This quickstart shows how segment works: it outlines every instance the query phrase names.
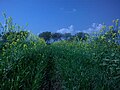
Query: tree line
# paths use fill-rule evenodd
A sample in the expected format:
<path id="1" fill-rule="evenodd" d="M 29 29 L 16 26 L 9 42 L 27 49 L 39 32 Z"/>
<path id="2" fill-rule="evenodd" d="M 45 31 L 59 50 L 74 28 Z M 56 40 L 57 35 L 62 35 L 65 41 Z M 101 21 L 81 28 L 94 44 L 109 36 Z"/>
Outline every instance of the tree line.
<path id="1" fill-rule="evenodd" d="M 54 32 L 56 33 L 54 33 L 47 31 L 45 32 L 43 32 L 38 35 L 39 37 L 44 39 L 45 40 L 47 44 L 51 44 L 50 43 L 62 40 L 73 41 L 74 40 L 78 41 L 76 40 L 86 41 L 88 39 L 89 35 L 88 33 L 80 32 L 79 32 L 74 35 L 73 35 L 70 33 L 63 33 L 65 34 Z"/>

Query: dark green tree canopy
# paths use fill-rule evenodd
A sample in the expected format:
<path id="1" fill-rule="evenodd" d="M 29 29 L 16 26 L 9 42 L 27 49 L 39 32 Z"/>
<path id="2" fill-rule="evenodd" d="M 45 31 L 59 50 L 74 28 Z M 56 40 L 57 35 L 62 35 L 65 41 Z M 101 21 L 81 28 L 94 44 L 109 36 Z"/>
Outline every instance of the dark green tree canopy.
<path id="1" fill-rule="evenodd" d="M 52 39 L 55 41 L 61 40 L 61 39 L 63 35 L 60 33 L 53 33 L 52 35 Z"/>
<path id="2" fill-rule="evenodd" d="M 66 33 L 64 34 L 63 35 L 63 36 L 65 40 L 69 40 L 72 36 L 71 33 Z"/>
<path id="3" fill-rule="evenodd" d="M 75 34 L 75 37 L 78 39 L 84 41 L 82 40 L 87 40 L 89 36 L 89 34 L 87 34 L 89 33 L 79 32 Z"/>
<path id="4" fill-rule="evenodd" d="M 47 43 L 49 43 L 52 36 L 52 33 L 47 31 L 45 32 L 43 32 L 39 34 L 39 37 L 44 39 Z"/>

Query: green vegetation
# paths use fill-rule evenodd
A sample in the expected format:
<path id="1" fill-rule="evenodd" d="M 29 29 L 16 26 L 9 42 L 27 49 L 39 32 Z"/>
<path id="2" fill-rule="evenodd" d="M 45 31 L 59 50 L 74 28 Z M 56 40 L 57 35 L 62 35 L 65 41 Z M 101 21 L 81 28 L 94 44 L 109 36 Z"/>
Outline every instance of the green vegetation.
<path id="1" fill-rule="evenodd" d="M 120 42 L 119 44 L 120 38 L 120 29 L 118 25 L 118 20 L 114 21 L 115 26 L 110 26 L 108 30 L 108 28 L 104 26 L 102 30 L 107 30 L 107 32 L 101 34 L 97 37 L 89 38 L 91 37 L 87 34 L 81 33 L 81 32 L 73 36 L 70 33 L 63 35 L 65 38 L 64 40 L 60 40 L 61 34 L 57 33 L 53 33 L 49 32 L 39 35 L 41 37 L 45 37 L 46 39 L 45 40 L 26 31 L 22 28 L 19 26 L 14 25 L 11 18 L 7 18 L 5 14 L 4 16 L 5 16 L 6 25 L 4 26 L 0 23 L 1 28 L 0 30 L 3 30 L 1 35 L 2 39 L 0 41 L 0 89 L 3 90 L 58 90 L 119 90 L 120 88 Z M 52 37 L 54 36 L 56 42 L 54 42 L 49 45 L 45 44 L 49 42 L 50 38 Z M 44 35 L 47 33 L 48 37 Z M 84 37 L 81 35 L 83 35 L 86 37 L 82 38 L 80 37 Z"/>

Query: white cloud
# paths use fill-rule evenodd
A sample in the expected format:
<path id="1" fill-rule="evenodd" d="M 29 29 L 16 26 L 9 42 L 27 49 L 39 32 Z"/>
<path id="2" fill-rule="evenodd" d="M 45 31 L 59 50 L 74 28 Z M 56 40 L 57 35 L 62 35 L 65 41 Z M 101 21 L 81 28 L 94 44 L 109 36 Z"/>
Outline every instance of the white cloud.
<path id="1" fill-rule="evenodd" d="M 60 10 L 64 10 L 64 8 L 60 8 Z"/>
<path id="2" fill-rule="evenodd" d="M 56 31 L 59 33 L 74 33 L 74 27 L 75 26 L 71 25 L 67 28 L 62 28 Z"/>
<path id="3" fill-rule="evenodd" d="M 91 35 L 95 32 L 98 32 L 102 29 L 103 25 L 101 24 L 92 23 L 94 24 L 90 25 L 92 26 L 85 30 L 75 30 L 73 25 L 70 25 L 70 26 L 66 28 L 62 28 L 56 31 L 56 32 L 60 33 L 64 33 L 62 34 L 66 33 L 77 34 L 75 33 L 82 32 L 87 33 Z"/>
<path id="4" fill-rule="evenodd" d="M 93 27 L 95 28 L 96 27 L 96 23 L 93 23 L 92 26 Z"/>
<path id="5" fill-rule="evenodd" d="M 83 30 L 83 32 L 91 34 L 94 32 L 98 32 L 102 29 L 103 25 L 101 24 L 100 24 L 93 23 L 90 28 L 89 28 L 85 30 Z"/>
<path id="6" fill-rule="evenodd" d="M 74 8 L 74 9 L 71 10 L 74 12 L 76 12 L 78 10 Z"/>
<path id="7" fill-rule="evenodd" d="M 69 10 L 65 8 L 60 8 L 60 10 L 65 12 L 66 13 L 73 13 L 77 11 L 77 9 L 75 8 L 69 9 Z"/>

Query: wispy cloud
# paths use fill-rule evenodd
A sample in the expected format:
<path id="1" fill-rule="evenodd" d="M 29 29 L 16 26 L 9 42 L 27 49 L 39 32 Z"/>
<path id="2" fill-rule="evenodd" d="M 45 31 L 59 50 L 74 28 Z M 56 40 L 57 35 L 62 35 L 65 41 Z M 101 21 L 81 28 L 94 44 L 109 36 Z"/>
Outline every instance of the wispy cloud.
<path id="1" fill-rule="evenodd" d="M 64 33 L 62 34 L 67 33 L 74 33 L 75 30 L 74 29 L 73 25 L 70 25 L 70 26 L 66 28 L 62 28 L 56 31 L 59 33 Z"/>
<path id="2" fill-rule="evenodd" d="M 73 13 L 78 11 L 76 10 L 78 9 L 74 8 L 68 10 L 64 8 L 60 8 L 60 10 L 65 12 L 66 13 Z"/>
<path id="3" fill-rule="evenodd" d="M 84 30 L 75 30 L 73 25 L 71 25 L 68 27 L 67 28 L 65 27 L 58 30 L 56 32 L 64 34 L 64 33 L 68 33 L 75 34 L 79 32 L 82 32 L 87 33 L 91 35 L 95 32 L 98 32 L 102 29 L 103 25 L 101 24 L 92 23 L 92 24 L 88 29 Z"/>
<path id="4" fill-rule="evenodd" d="M 91 34 L 94 32 L 98 32 L 102 29 L 103 25 L 101 24 L 100 24 L 93 23 L 90 28 L 89 28 L 85 30 L 83 30 L 83 32 Z"/>
<path id="5" fill-rule="evenodd" d="M 60 8 L 60 10 L 64 10 L 64 8 Z"/>
<path id="6" fill-rule="evenodd" d="M 72 11 L 75 12 L 78 10 L 74 8 L 73 7 Z"/>

